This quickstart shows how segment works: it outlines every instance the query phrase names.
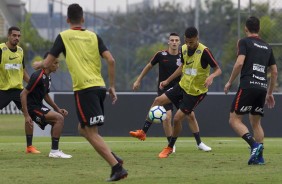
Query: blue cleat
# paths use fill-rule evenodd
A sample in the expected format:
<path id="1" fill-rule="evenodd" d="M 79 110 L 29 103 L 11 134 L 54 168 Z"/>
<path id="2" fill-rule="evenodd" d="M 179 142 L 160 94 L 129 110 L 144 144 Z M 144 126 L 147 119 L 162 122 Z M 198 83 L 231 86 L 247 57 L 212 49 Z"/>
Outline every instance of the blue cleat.
<path id="1" fill-rule="evenodd" d="M 264 165 L 264 160 L 262 156 L 260 158 L 259 155 L 261 155 L 261 154 L 263 150 L 263 146 L 262 144 L 258 144 L 256 145 L 252 148 L 251 149 L 251 154 L 250 158 L 248 162 L 248 165 L 257 165 L 259 164 L 259 157 L 262 163 L 263 162 Z"/>

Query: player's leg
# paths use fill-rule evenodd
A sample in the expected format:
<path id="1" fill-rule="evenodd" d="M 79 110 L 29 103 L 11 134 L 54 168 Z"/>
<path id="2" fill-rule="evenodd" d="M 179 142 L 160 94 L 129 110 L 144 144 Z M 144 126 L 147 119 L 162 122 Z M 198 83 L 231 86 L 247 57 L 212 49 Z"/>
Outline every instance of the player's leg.
<path id="1" fill-rule="evenodd" d="M 64 119 L 63 115 L 57 112 L 51 110 L 44 115 L 45 117 L 45 122 L 51 125 L 52 126 L 51 131 L 51 142 L 52 140 L 51 146 L 51 150 L 49 154 L 49 157 L 54 158 L 71 158 L 72 156 L 68 154 L 63 153 L 60 149 L 59 151 L 59 143 L 60 139 L 64 124 Z"/>
<path id="2" fill-rule="evenodd" d="M 106 95 L 106 89 L 99 88 L 95 89 L 94 87 L 89 89 L 83 90 L 75 92 L 75 98 L 77 114 L 79 119 L 80 123 L 78 127 L 79 131 L 86 139 L 98 153 L 103 158 L 107 161 L 112 168 L 112 173 L 111 171 L 110 177 L 108 181 L 116 181 L 124 178 L 128 175 L 127 171 L 123 168 L 122 164 L 119 160 L 116 155 L 112 153 L 110 149 L 106 144 L 103 139 L 98 132 L 98 126 L 104 125 L 104 102 Z"/>
<path id="3" fill-rule="evenodd" d="M 36 147 L 34 147 L 32 142 L 33 140 L 33 136 L 34 124 L 31 125 L 27 123 L 24 124 L 24 125 L 26 137 L 26 153 L 30 153 L 37 154 L 41 152 L 39 151 L 38 151 Z M 21 90 L 10 90 L 10 93 L 12 101 L 14 102 L 19 110 L 23 109 L 22 108 L 20 97 Z"/>
<path id="4" fill-rule="evenodd" d="M 261 116 L 259 115 L 251 115 L 250 113 L 249 118 L 250 122 L 252 127 L 255 140 L 257 142 L 262 145 L 263 145 L 264 139 L 264 133 L 263 129 L 261 125 Z M 264 147 L 262 147 L 262 149 L 260 153 L 258 154 L 257 163 L 258 164 L 265 164 L 264 158 L 263 155 L 263 151 Z"/>
<path id="5" fill-rule="evenodd" d="M 188 114 L 187 118 L 189 127 L 196 141 L 197 147 L 200 150 L 204 151 L 208 152 L 206 151 L 210 151 L 212 150 L 211 147 L 207 146 L 204 142 L 203 143 L 200 136 L 200 132 L 197 120 L 195 116 L 195 114 L 193 110 L 190 114 Z"/>
<path id="6" fill-rule="evenodd" d="M 142 129 L 139 130 L 131 131 L 128 133 L 133 137 L 135 137 L 139 139 L 140 140 L 144 141 L 146 138 L 146 134 L 151 126 L 152 124 L 153 123 L 149 120 L 148 116 L 147 116 L 143 125 Z M 170 99 L 164 94 L 163 94 L 160 96 L 156 97 L 153 103 L 150 108 L 154 106 L 162 106 L 166 104 L 171 103 Z"/>
<path id="7" fill-rule="evenodd" d="M 261 144 L 257 143 L 253 137 L 250 133 L 248 129 L 242 121 L 242 119 L 243 115 L 250 112 L 252 108 L 253 103 L 256 99 L 256 90 L 246 89 L 248 90 L 239 88 L 236 94 L 231 106 L 231 110 L 229 119 L 229 123 L 233 130 L 249 144 L 251 148 L 251 155 L 248 164 L 255 164 L 257 161 L 258 155 L 262 150 L 263 148 Z"/>
<path id="8" fill-rule="evenodd" d="M 173 119 L 173 129 L 172 136 L 168 144 L 168 146 L 164 148 L 162 152 L 159 153 L 159 158 L 167 158 L 173 151 L 173 146 L 175 145 L 176 141 L 182 130 L 182 123 L 185 118 L 186 114 L 184 113 L 179 109 L 176 113 Z"/>
<path id="9" fill-rule="evenodd" d="M 265 102 L 266 94 L 267 93 L 263 90 L 259 90 L 261 91 L 257 91 L 257 97 L 254 103 L 253 102 L 253 107 L 249 116 L 250 124 L 251 124 L 255 140 L 257 142 L 262 145 L 262 149 L 261 150 L 258 154 L 257 159 L 254 163 L 255 164 L 264 164 L 265 162 L 263 157 L 263 153 L 264 145 L 263 147 L 264 137 L 264 131 L 261 125 L 261 119 L 264 115 L 264 110 L 263 110 Z"/>
<path id="10" fill-rule="evenodd" d="M 97 152 L 97 153 L 107 161 L 112 168 L 112 171 L 109 179 L 107 180 L 110 181 L 116 181 L 124 178 L 128 175 L 127 171 L 123 168 L 121 163 L 119 163 L 115 157 L 115 156 L 111 151 L 110 149 L 106 144 L 102 137 L 99 135 L 97 126 L 92 126 L 90 127 L 86 126 L 82 128 L 81 129 L 81 125 L 79 125 L 79 130 L 80 134 L 84 136 L 87 140 Z"/>

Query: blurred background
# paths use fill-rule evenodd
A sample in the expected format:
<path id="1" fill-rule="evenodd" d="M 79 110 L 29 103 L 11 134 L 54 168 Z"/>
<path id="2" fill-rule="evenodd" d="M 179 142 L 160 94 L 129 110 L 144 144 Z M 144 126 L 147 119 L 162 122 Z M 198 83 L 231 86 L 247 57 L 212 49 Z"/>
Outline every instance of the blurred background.
<path id="1" fill-rule="evenodd" d="M 116 60 L 116 91 L 121 92 L 131 92 L 133 83 L 144 67 L 157 51 L 167 49 L 167 39 L 170 32 L 176 32 L 180 35 L 183 43 L 184 31 L 189 26 L 194 26 L 199 29 L 200 37 L 200 42 L 209 47 L 223 71 L 222 75 L 215 80 L 209 91 L 214 92 L 223 92 L 223 88 L 230 75 L 236 56 L 236 46 L 238 39 L 244 37 L 244 21 L 251 15 L 259 17 L 261 21 L 261 28 L 260 37 L 272 45 L 279 70 L 281 72 L 282 46 L 282 1 L 276 0 L 165 0 L 82 0 L 78 1 L 64 0 L 0 0 L 0 38 L 2 43 L 7 40 L 7 31 L 9 27 L 15 25 L 20 27 L 22 35 L 20 46 L 25 50 L 25 61 L 29 74 L 33 72 L 31 65 L 33 60 L 40 60 L 46 51 L 50 49 L 59 32 L 69 28 L 66 22 L 66 12 L 68 5 L 75 2 L 80 4 L 84 8 L 85 28 L 95 32 L 103 38 L 105 44 L 112 53 Z M 72 82 L 65 63 L 61 61 L 59 71 L 52 76 L 52 92 L 65 92 L 72 91 Z M 157 67 L 152 71 L 143 79 L 140 92 L 156 92 Z M 276 92 L 281 92 L 282 74 L 279 75 Z M 107 83 L 107 68 L 103 66 L 103 75 Z M 64 61 L 63 54 L 59 60 Z"/>

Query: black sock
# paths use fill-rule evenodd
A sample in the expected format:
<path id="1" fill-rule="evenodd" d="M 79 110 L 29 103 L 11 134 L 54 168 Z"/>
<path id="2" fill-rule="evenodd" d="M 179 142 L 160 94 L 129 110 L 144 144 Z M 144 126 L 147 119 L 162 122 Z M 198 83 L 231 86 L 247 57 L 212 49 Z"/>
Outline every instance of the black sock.
<path id="1" fill-rule="evenodd" d="M 247 133 L 242 136 L 242 137 L 250 146 L 252 148 L 257 144 L 253 137 L 252 137 L 250 133 Z"/>
<path id="2" fill-rule="evenodd" d="M 197 132 L 192 134 L 194 135 L 197 145 L 199 145 L 201 142 L 201 140 L 199 132 Z"/>
<path id="3" fill-rule="evenodd" d="M 32 143 L 33 135 L 26 135 L 26 137 L 27 147 L 32 145 Z"/>
<path id="4" fill-rule="evenodd" d="M 173 136 L 169 136 L 168 138 L 167 136 L 168 143 L 169 143 L 172 137 Z"/>
<path id="5" fill-rule="evenodd" d="M 59 144 L 59 139 L 61 138 L 58 138 L 52 137 L 52 148 L 50 149 L 54 150 L 58 150 Z"/>
<path id="6" fill-rule="evenodd" d="M 115 172 L 120 171 L 122 169 L 122 165 L 119 163 L 118 163 L 112 167 L 112 171 Z"/>
<path id="7" fill-rule="evenodd" d="M 146 134 L 152 124 L 150 121 L 146 120 L 145 121 L 144 125 L 142 129 Z"/>
<path id="8" fill-rule="evenodd" d="M 173 148 L 174 145 L 178 137 L 171 137 L 170 141 L 168 145 L 168 147 Z"/>

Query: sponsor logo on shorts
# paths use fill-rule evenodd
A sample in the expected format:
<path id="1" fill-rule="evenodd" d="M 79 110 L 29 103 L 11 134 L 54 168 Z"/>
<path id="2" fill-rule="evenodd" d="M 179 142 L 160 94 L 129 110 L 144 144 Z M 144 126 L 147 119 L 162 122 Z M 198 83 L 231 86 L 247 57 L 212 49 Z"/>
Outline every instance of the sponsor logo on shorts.
<path id="1" fill-rule="evenodd" d="M 89 125 L 94 125 L 99 123 L 104 122 L 104 116 L 102 115 L 98 115 L 100 116 L 91 117 L 89 123 L 91 124 Z"/>
<path id="2" fill-rule="evenodd" d="M 263 114 L 264 113 L 263 108 L 258 107 L 255 109 L 255 113 L 256 112 Z"/>
<path id="3" fill-rule="evenodd" d="M 249 112 L 252 108 L 252 106 L 243 106 L 240 110 L 240 112 Z"/>

